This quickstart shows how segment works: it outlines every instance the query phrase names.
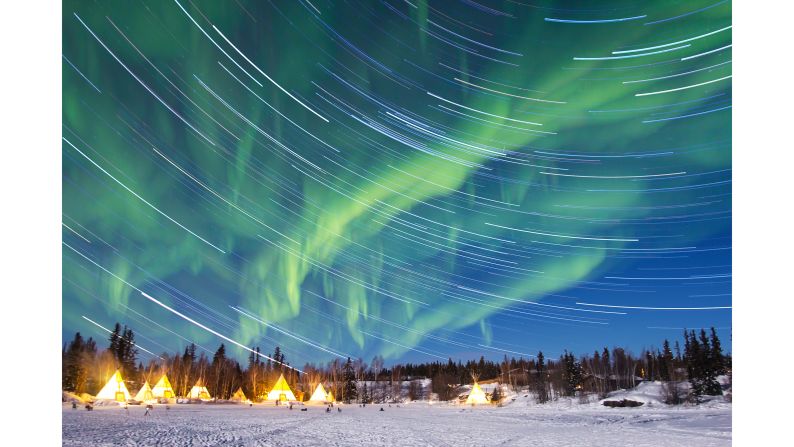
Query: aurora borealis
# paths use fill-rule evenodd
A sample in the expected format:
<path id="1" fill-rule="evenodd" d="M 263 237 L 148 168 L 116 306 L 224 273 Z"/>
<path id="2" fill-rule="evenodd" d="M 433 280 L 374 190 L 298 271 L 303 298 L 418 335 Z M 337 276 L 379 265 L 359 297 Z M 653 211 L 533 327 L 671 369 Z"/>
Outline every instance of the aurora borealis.
<path id="1" fill-rule="evenodd" d="M 63 4 L 63 130 L 63 333 L 106 337 L 87 318 L 107 327 L 118 321 L 133 328 L 140 346 L 155 353 L 181 351 L 190 341 L 210 351 L 226 338 L 268 352 L 278 344 L 294 366 L 346 356 L 392 360 L 492 357 L 591 350 L 618 342 L 640 348 L 680 334 L 679 328 L 717 327 L 728 347 L 731 315 L 731 3 L 727 1 L 628 2 L 476 1 L 171 1 L 68 1 Z"/>

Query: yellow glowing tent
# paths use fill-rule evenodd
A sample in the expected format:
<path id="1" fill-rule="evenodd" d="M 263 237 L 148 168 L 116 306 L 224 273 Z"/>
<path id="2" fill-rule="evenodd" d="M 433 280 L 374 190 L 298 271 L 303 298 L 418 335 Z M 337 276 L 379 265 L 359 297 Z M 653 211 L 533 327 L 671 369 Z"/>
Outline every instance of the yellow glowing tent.
<path id="1" fill-rule="evenodd" d="M 247 400 L 247 399 L 241 387 L 236 390 L 235 392 L 231 398 L 232 401 L 243 402 Z"/>
<path id="2" fill-rule="evenodd" d="M 125 402 L 131 398 L 119 370 L 117 370 L 110 378 L 106 384 L 95 397 L 98 399 L 103 399 L 114 400 L 120 402 Z"/>
<path id="3" fill-rule="evenodd" d="M 144 384 L 141 388 L 136 395 L 135 398 L 136 401 L 150 401 L 154 399 L 154 396 L 151 387 L 146 380 Z"/>
<path id="4" fill-rule="evenodd" d="M 207 400 L 211 400 L 211 397 L 206 387 L 202 383 L 200 379 L 191 389 L 188 395 L 189 398 L 194 399 Z"/>
<path id="5" fill-rule="evenodd" d="M 466 401 L 466 405 L 486 404 L 490 402 L 487 397 L 477 382 L 475 382 L 469 395 Z"/>
<path id="6" fill-rule="evenodd" d="M 274 386 L 268 394 L 267 400 L 272 401 L 295 401 L 296 399 L 293 393 L 289 387 L 282 373 Z"/>
<path id="7" fill-rule="evenodd" d="M 335 399 L 332 391 L 328 391 L 327 396 L 327 401 L 331 403 L 334 403 L 335 401 Z"/>
<path id="8" fill-rule="evenodd" d="M 164 398 L 168 399 L 176 397 L 169 380 L 165 374 L 159 379 L 159 380 L 156 384 L 152 390 L 152 393 L 155 398 Z"/>
<path id="9" fill-rule="evenodd" d="M 323 383 L 318 383 L 318 384 L 308 402 L 318 404 L 324 404 L 328 402 L 332 402 L 328 399 L 329 395 L 326 392 L 322 384 Z"/>

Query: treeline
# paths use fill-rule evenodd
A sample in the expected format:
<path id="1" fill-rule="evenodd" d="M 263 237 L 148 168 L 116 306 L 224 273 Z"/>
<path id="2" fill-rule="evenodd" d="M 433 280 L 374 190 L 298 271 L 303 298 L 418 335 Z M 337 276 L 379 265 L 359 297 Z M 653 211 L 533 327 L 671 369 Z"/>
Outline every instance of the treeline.
<path id="1" fill-rule="evenodd" d="M 196 382 L 204 383 L 213 397 L 228 400 L 238 387 L 253 401 L 263 400 L 282 373 L 298 399 L 307 400 L 317 383 L 321 382 L 340 401 L 365 403 L 434 398 L 445 401 L 458 398 L 460 386 L 472 383 L 475 377 L 482 382 L 500 382 L 492 399 L 498 401 L 505 389 L 517 392 L 528 391 L 541 403 L 560 398 L 578 396 L 584 400 L 593 395 L 603 398 L 613 391 L 632 388 L 642 381 L 662 381 L 663 399 L 668 403 L 700 402 L 702 396 L 723 394 L 717 376 L 730 375 L 731 357 L 723 354 L 720 341 L 715 330 L 685 331 L 683 351 L 678 341 L 663 340 L 661 349 L 643 349 L 638 356 L 621 347 L 605 348 L 580 356 L 566 350 L 558 359 L 547 359 L 541 351 L 532 359 L 504 357 L 502 361 L 480 360 L 395 364 L 387 368 L 382 357 L 376 356 L 368 365 L 363 359 L 336 359 L 324 365 L 304 364 L 302 374 L 291 368 L 279 346 L 269 355 L 274 361 L 260 357 L 260 347 L 253 347 L 244 369 L 237 360 L 227 357 L 225 345 L 221 344 L 211 357 L 191 343 L 182 353 L 161 354 L 146 365 L 139 361 L 132 330 L 117 323 L 110 335 L 108 349 L 100 350 L 92 338 L 84 340 L 79 332 L 63 350 L 63 389 L 77 393 L 96 394 L 114 370 L 120 369 L 132 393 L 148 380 L 151 386 L 163 373 L 167 374 L 177 396 L 185 396 Z"/>

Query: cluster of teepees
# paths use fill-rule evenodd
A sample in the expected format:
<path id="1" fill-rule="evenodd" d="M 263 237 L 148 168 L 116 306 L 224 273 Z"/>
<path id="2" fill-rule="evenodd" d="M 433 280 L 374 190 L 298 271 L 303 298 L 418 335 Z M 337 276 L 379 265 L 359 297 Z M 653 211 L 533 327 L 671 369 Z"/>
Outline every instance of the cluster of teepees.
<path id="1" fill-rule="evenodd" d="M 466 405 L 470 405 L 489 404 L 490 402 L 488 398 L 484 392 L 479 385 L 477 381 L 478 376 L 472 375 L 474 383 L 471 390 L 465 403 Z"/>
<path id="2" fill-rule="evenodd" d="M 133 399 L 143 402 L 151 402 L 161 398 L 170 399 L 175 397 L 174 391 L 165 373 L 152 388 L 147 380 Z M 124 402 L 131 400 L 131 396 L 118 369 L 116 371 L 97 395 L 97 399 L 113 400 L 119 402 Z M 267 396 L 268 401 L 288 402 L 297 400 L 282 373 Z M 333 392 L 327 392 L 321 383 L 318 383 L 311 397 L 308 402 L 315 404 L 326 404 L 334 402 Z M 213 398 L 200 379 L 190 390 L 187 397 L 191 399 L 199 399 L 207 402 Z M 237 402 L 244 402 L 248 401 L 241 387 L 235 391 L 230 400 Z"/>
<path id="3" fill-rule="evenodd" d="M 152 388 L 147 380 L 134 397 L 134 400 L 144 402 L 151 402 L 161 398 L 166 399 L 170 399 L 175 397 L 174 391 L 166 375 L 164 373 L 153 388 Z M 105 385 L 96 396 L 97 399 L 106 400 L 114 400 L 118 402 L 124 402 L 131 400 L 131 396 L 126 386 L 119 370 L 116 370 Z"/>

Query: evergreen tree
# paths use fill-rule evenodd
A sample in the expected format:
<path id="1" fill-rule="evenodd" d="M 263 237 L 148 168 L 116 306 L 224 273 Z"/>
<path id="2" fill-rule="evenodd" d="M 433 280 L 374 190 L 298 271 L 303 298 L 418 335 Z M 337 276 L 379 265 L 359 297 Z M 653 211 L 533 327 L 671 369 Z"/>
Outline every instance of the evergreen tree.
<path id="1" fill-rule="evenodd" d="M 135 348 L 134 335 L 132 330 L 124 326 L 121 337 L 119 341 L 117 360 L 121 366 L 124 376 L 129 378 L 137 376 L 136 364 L 137 348 Z"/>
<path id="2" fill-rule="evenodd" d="M 222 343 L 214 355 L 213 360 L 213 365 L 217 365 L 221 363 L 226 360 L 225 351 L 225 345 Z"/>
<path id="3" fill-rule="evenodd" d="M 660 380 L 665 381 L 671 381 L 672 363 L 673 360 L 672 353 L 669 342 L 666 338 L 663 343 L 663 349 L 660 355 L 659 363 L 660 369 Z"/>
<path id="4" fill-rule="evenodd" d="M 257 357 L 253 351 L 253 347 L 252 350 L 249 354 L 248 357 L 248 368 L 249 370 L 253 368 L 256 364 L 257 360 Z"/>
<path id="5" fill-rule="evenodd" d="M 582 371 L 581 364 L 576 359 L 573 353 L 568 353 L 566 349 L 562 359 L 563 365 L 563 375 L 564 387 L 563 394 L 566 396 L 574 396 L 582 381 Z"/>
<path id="6" fill-rule="evenodd" d="M 191 364 L 195 361 L 196 357 L 195 355 L 196 349 L 196 348 L 195 344 L 191 343 L 190 345 L 185 348 L 185 351 L 182 358 L 184 362 Z"/>
<path id="7" fill-rule="evenodd" d="M 108 350 L 110 351 L 114 358 L 118 359 L 120 352 L 120 343 L 122 332 L 120 323 L 116 322 L 114 328 L 109 337 L 110 342 Z"/>
<path id="8" fill-rule="evenodd" d="M 342 398 L 344 402 L 348 404 L 357 398 L 357 390 L 355 373 L 351 359 L 348 357 L 343 369 L 343 393 Z"/>
<path id="9" fill-rule="evenodd" d="M 702 362 L 703 358 L 701 354 L 701 348 L 694 331 L 689 332 L 685 330 L 684 334 L 685 338 L 684 349 L 684 360 L 686 364 L 687 373 L 691 388 L 691 393 L 695 401 L 699 403 L 700 397 L 704 392 L 704 388 L 702 380 Z"/>
<path id="10" fill-rule="evenodd" d="M 611 381 L 612 372 L 610 356 L 610 353 L 607 347 L 604 347 L 602 354 L 602 361 L 603 369 L 605 384 L 605 392 L 613 391 L 612 380 Z"/>
<path id="11" fill-rule="evenodd" d="M 361 399 L 362 404 L 367 404 L 371 402 L 370 395 L 367 384 L 365 381 L 362 388 Z"/>
<path id="12" fill-rule="evenodd" d="M 97 350 L 95 341 L 91 338 L 84 340 L 78 331 L 74 338 L 68 345 L 63 353 L 63 372 L 62 383 L 63 389 L 74 392 L 78 394 L 88 392 L 90 385 L 90 378 Z"/>
<path id="13" fill-rule="evenodd" d="M 537 356 L 536 366 L 536 370 L 538 377 L 536 385 L 536 389 L 537 399 L 538 403 L 544 403 L 548 402 L 549 398 L 546 383 L 546 370 L 545 366 L 543 353 L 539 352 Z"/>
<path id="14" fill-rule="evenodd" d="M 64 364 L 64 375 L 62 379 L 62 383 L 63 389 L 71 391 L 78 392 L 78 384 L 81 377 L 85 375 L 85 371 L 80 361 L 84 346 L 84 341 L 80 333 L 77 332 L 72 342 L 68 346 L 65 353 Z"/>
<path id="15" fill-rule="evenodd" d="M 717 375 L 725 375 L 726 371 L 724 355 L 723 355 L 720 341 L 713 326 L 710 330 L 711 332 L 711 352 L 712 360 L 716 376 Z"/>
<path id="16" fill-rule="evenodd" d="M 279 368 L 281 369 L 285 363 L 285 357 L 279 346 L 276 346 L 272 357 L 275 362 L 274 368 Z"/>
<path id="17" fill-rule="evenodd" d="M 700 333 L 701 355 L 701 378 L 703 386 L 703 393 L 707 395 L 722 395 L 721 387 L 716 378 L 718 366 L 717 361 L 714 357 L 714 353 L 711 347 L 705 330 L 701 329 Z"/>

